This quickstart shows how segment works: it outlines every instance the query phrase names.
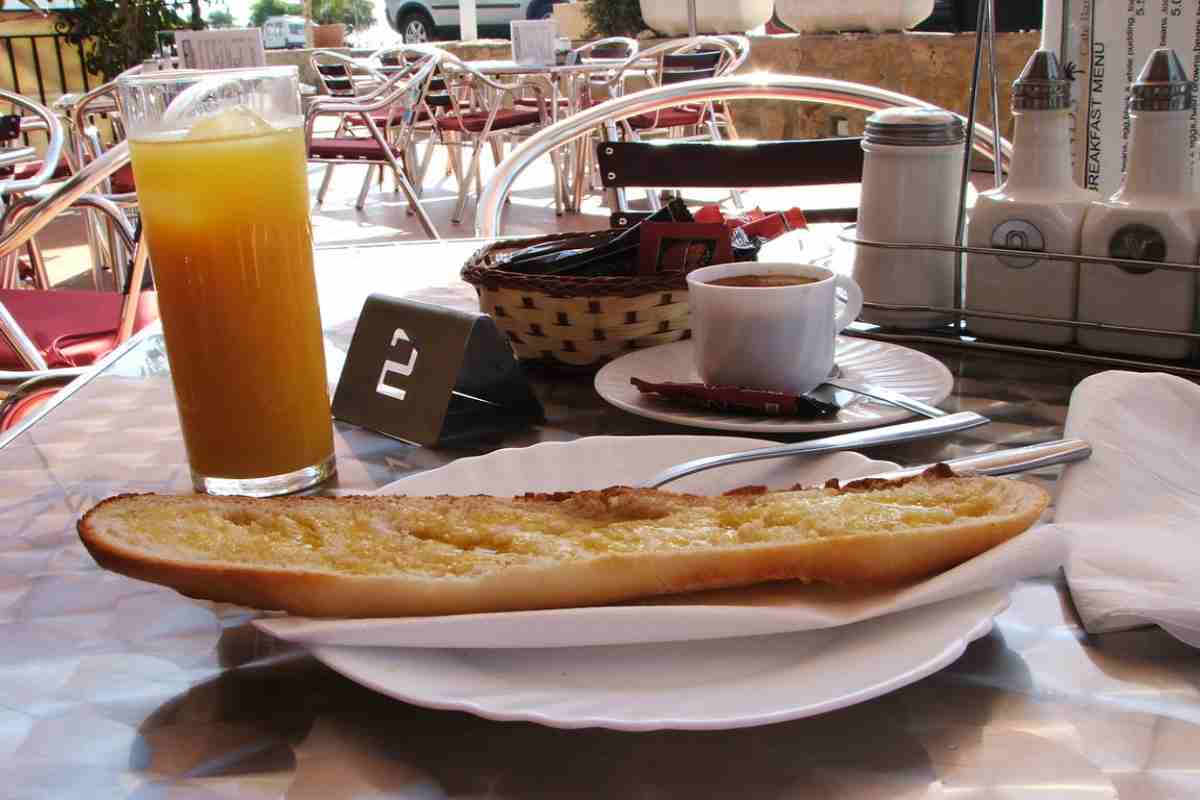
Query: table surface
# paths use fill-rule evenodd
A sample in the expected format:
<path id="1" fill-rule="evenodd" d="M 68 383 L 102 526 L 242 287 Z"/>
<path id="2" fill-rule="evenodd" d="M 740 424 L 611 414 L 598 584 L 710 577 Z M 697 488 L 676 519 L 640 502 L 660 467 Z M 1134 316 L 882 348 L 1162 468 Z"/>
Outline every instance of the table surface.
<path id="1" fill-rule="evenodd" d="M 624 733 L 598 729 L 562 731 L 524 723 L 495 723 L 457 712 L 427 710 L 384 698 L 321 666 L 301 649 L 256 632 L 247 609 L 189 600 L 169 590 L 100 571 L 73 531 L 78 514 L 115 492 L 190 490 L 161 337 L 151 330 L 0 449 L 0 520 L 0 775 L 0 797 L 97 798 L 359 797 L 926 798 L 1167 798 L 1200 796 L 1200 659 L 1195 651 L 1155 628 L 1091 637 L 1082 630 L 1059 574 L 1023 582 L 995 626 L 947 668 L 896 692 L 818 717 L 735 731 Z M 942 406 L 983 412 L 995 422 L 963 435 L 868 451 L 871 456 L 913 464 L 1060 436 L 1070 391 L 1091 367 L 951 350 L 931 350 L 955 375 L 954 393 Z M 585 377 L 534 376 L 548 422 L 525 432 L 452 450 L 419 448 L 337 423 L 338 476 L 324 491 L 366 491 L 458 458 L 499 448 L 598 434 L 701 433 L 630 416 L 604 404 Z M 470 309 L 474 293 L 457 279 L 457 269 L 479 243 L 451 242 L 318 251 L 318 279 L 333 378 L 365 295 L 379 291 Z M 1036 477 L 1053 483 L 1053 470 Z"/>

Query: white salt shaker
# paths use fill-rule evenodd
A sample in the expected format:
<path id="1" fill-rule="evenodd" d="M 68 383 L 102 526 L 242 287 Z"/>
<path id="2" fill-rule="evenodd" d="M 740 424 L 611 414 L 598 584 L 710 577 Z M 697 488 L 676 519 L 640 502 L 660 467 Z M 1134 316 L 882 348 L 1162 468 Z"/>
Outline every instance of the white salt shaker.
<path id="1" fill-rule="evenodd" d="M 893 108 L 874 113 L 868 118 L 862 146 L 865 154 L 857 233 L 859 239 L 887 242 L 954 244 L 963 156 L 964 127 L 958 115 L 936 108 Z M 865 301 L 887 304 L 950 307 L 954 305 L 955 252 L 886 249 L 857 246 L 852 276 L 862 289 Z M 951 322 L 953 315 L 928 312 L 892 312 L 864 308 L 860 319 L 893 328 L 928 328 Z"/>

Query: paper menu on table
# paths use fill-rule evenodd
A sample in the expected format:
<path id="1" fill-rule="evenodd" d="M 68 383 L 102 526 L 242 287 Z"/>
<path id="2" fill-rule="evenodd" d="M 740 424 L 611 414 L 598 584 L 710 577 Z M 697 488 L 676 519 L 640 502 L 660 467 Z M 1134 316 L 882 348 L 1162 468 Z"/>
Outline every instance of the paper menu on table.
<path id="1" fill-rule="evenodd" d="M 544 65 L 555 63 L 554 47 L 557 34 L 557 24 L 552 20 L 517 20 L 510 22 L 510 34 L 512 45 L 513 60 L 519 64 Z"/>
<path id="2" fill-rule="evenodd" d="M 261 29 L 257 28 L 195 31 L 185 30 L 175 31 L 175 44 L 182 68 L 193 69 L 226 69 L 264 66 L 266 61 Z"/>
<path id="3" fill-rule="evenodd" d="M 1054 50 L 1076 76 L 1072 90 L 1073 166 L 1079 185 L 1107 196 L 1119 187 L 1128 149 L 1129 119 L 1126 107 L 1127 90 L 1154 48 L 1171 47 L 1176 51 L 1192 80 L 1200 80 L 1200 0 L 1047 0 L 1044 6 L 1042 46 Z M 1194 165 L 1199 121 L 1193 110 L 1189 132 L 1190 150 L 1178 158 L 1195 175 Z"/>

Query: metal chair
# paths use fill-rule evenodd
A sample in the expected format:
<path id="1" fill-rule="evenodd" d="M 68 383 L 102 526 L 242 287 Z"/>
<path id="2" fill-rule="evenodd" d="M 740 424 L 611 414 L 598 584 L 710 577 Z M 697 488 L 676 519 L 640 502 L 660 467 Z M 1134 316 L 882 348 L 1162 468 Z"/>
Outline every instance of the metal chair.
<path id="1" fill-rule="evenodd" d="M 700 36 L 687 39 L 668 41 L 641 52 L 627 60 L 611 77 L 609 91 L 614 96 L 624 93 L 627 87 L 627 70 L 651 62 L 656 67 L 645 75 L 651 86 L 663 86 L 722 76 L 741 66 L 749 55 L 749 40 L 744 37 L 730 36 Z M 609 141 L 640 141 L 648 137 L 667 138 L 692 141 L 722 141 L 721 126 L 736 136 L 726 103 L 705 102 L 684 104 L 635 115 L 603 127 L 603 137 Z M 658 187 L 647 187 L 646 196 L 651 210 L 660 208 Z M 736 187 L 731 187 L 731 198 L 736 208 L 743 207 Z"/>
<path id="2" fill-rule="evenodd" d="M 0 201 L 6 210 L 21 202 L 22 198 L 50 181 L 71 174 L 71 165 L 64 160 L 64 134 L 60 120 L 47 108 L 21 95 L 0 90 L 0 103 L 10 104 L 16 113 L 3 119 L 7 130 L 4 146 L 0 148 Z M 35 242 L 30 241 L 25 248 L 32 268 L 32 279 L 36 285 L 46 285 L 48 281 L 42 256 Z M 18 252 L 14 252 L 7 258 L 0 258 L 0 287 L 17 285 L 19 278 Z M 44 152 L 39 157 L 34 147 L 16 145 L 17 139 L 35 131 L 46 134 L 47 140 Z"/>
<path id="3" fill-rule="evenodd" d="M 610 81 L 610 92 L 615 96 L 625 92 L 628 69 L 651 60 L 657 61 L 657 68 L 647 75 L 651 85 L 663 86 L 697 80 L 720 77 L 733 71 L 744 63 L 749 53 L 749 43 L 745 37 L 723 36 L 701 36 L 688 39 L 665 42 L 631 56 L 616 70 Z M 712 140 L 719 141 L 721 137 L 715 123 L 712 103 L 681 105 L 635 115 L 621 121 L 626 138 L 637 140 L 651 133 L 670 134 L 674 129 L 707 127 Z"/>
<path id="4" fill-rule="evenodd" d="M 435 119 L 440 143 L 450 149 L 452 167 L 458 180 L 459 194 L 452 221 L 461 222 L 473 182 L 477 192 L 482 189 L 481 158 L 484 147 L 490 145 L 494 160 L 498 165 L 503 158 L 503 141 L 522 138 L 551 123 L 553 116 L 551 101 L 553 90 L 548 80 L 542 76 L 529 76 L 516 82 L 506 83 L 488 76 L 449 53 L 441 60 L 450 81 L 450 95 L 458 97 L 460 91 L 470 98 L 469 107 L 454 103 Z M 558 154 L 552 151 L 550 155 L 554 169 L 556 210 L 561 213 L 562 204 L 561 177 Z M 537 102 L 533 106 L 516 104 L 528 91 L 534 93 Z M 469 166 L 464 171 L 462 163 L 462 151 L 465 147 L 472 152 Z"/>
<path id="5" fill-rule="evenodd" d="M 117 84 L 115 79 L 75 98 L 68 107 L 67 126 L 69 152 L 77 169 L 101 156 L 106 148 L 99 122 L 108 121 L 113 144 L 126 138 L 120 114 Z M 122 236 L 109 224 L 107 215 L 86 211 L 85 216 L 89 247 L 92 257 L 93 285 L 98 290 L 103 288 L 103 272 L 106 264 L 113 269 L 115 285 L 120 286 L 123 277 L 120 271 L 129 258 L 129 253 L 125 251 Z M 96 187 L 99 194 L 132 216 L 137 208 L 136 186 L 131 165 L 127 164 Z M 139 74 L 141 65 L 122 74 Z"/>
<path id="6" fill-rule="evenodd" d="M 419 158 L 413 158 L 409 165 L 416 164 L 415 173 L 410 177 L 418 196 L 423 196 L 425 178 L 436 148 L 441 143 L 436 128 L 436 118 L 452 107 L 469 110 L 471 102 L 451 93 L 445 74 L 440 66 L 435 70 L 423 98 L 423 107 L 412 124 L 411 148 L 416 151 L 419 137 L 425 137 L 425 153 Z M 450 55 L 445 51 L 429 44 L 403 44 L 387 46 L 376 51 L 367 59 L 369 63 L 376 65 L 382 80 L 430 54 L 435 54 L 442 60 Z M 453 175 L 452 163 L 447 158 L 446 175 Z"/>
<path id="7" fill-rule="evenodd" d="M 580 79 L 572 81 L 570 90 L 571 96 L 567 111 L 573 113 L 593 106 L 613 96 L 610 84 L 614 77 L 614 73 L 636 56 L 640 46 L 637 40 L 626 37 L 607 37 L 580 46 L 572 50 L 568 60 L 577 63 L 612 63 L 611 69 L 600 72 L 586 72 Z M 571 207 L 577 210 L 582 204 L 585 186 L 591 184 L 591 177 L 598 174 L 595 168 L 595 149 L 581 141 L 578 147 L 566 151 L 572 158 L 571 183 L 573 191 Z M 599 141 L 601 132 L 597 130 L 591 138 Z M 619 94 L 624 94 L 623 86 Z"/>
<path id="8" fill-rule="evenodd" d="M 148 255 L 143 242 L 137 240 L 121 209 L 102 196 L 88 194 L 129 161 L 128 143 L 120 143 L 61 183 L 58 188 L 9 219 L 9 223 L 0 233 L 0 259 L 8 256 L 31 241 L 45 226 L 62 212 L 82 206 L 108 215 L 132 256 L 127 279 L 122 293 L 15 290 L 0 291 L 0 341 L 19 362 L 19 368 L 0 369 L 0 383 L 76 376 L 90 363 L 127 340 L 137 327 L 154 318 L 153 303 L 142 290 Z M 75 320 L 85 320 L 85 330 L 77 330 L 69 343 L 60 340 L 47 326 L 31 332 L 21 321 L 50 319 L 65 308 Z M 55 123 L 61 141 L 61 126 Z"/>
<path id="9" fill-rule="evenodd" d="M 425 211 L 402 163 L 410 160 L 410 147 L 413 125 L 423 107 L 423 99 L 441 56 L 429 53 L 424 58 L 392 76 L 370 93 L 357 97 L 319 97 L 311 103 L 306 116 L 306 136 L 309 162 L 329 164 L 317 196 L 318 205 L 322 202 L 330 181 L 332 167 L 338 164 L 355 163 L 368 165 L 368 169 L 355 208 L 363 209 L 375 168 L 390 167 L 396 184 L 405 193 L 411 211 L 417 215 L 427 235 L 435 239 L 439 238 L 435 227 Z M 313 135 L 316 119 L 330 114 L 340 115 L 343 119 L 333 137 L 320 137 Z M 365 128 L 367 136 L 339 135 L 351 124 Z"/>
<path id="10" fill-rule="evenodd" d="M 360 95 L 378 85 L 378 76 L 372 73 L 353 58 L 337 51 L 325 50 L 315 50 L 310 54 L 309 61 L 318 79 L 319 86 L 323 94 L 330 97 L 352 98 Z"/>
<path id="11" fill-rule="evenodd" d="M 750 76 L 731 76 L 659 86 L 612 99 L 545 128 L 514 149 L 496 169 L 480 197 L 477 215 L 476 234 L 491 239 L 500 233 L 505 202 L 516 178 L 526 167 L 542 155 L 588 134 L 598 126 L 615 123 L 633 115 L 652 112 L 686 103 L 715 102 L 748 99 L 775 99 L 814 103 L 825 103 L 871 111 L 892 107 L 928 107 L 932 105 L 919 99 L 875 87 L 837 80 L 803 76 L 762 74 Z M 974 149 L 989 158 L 993 157 L 993 133 L 983 125 L 975 124 Z M 1002 167 L 1012 153 L 1010 143 L 1000 138 L 998 149 Z"/>

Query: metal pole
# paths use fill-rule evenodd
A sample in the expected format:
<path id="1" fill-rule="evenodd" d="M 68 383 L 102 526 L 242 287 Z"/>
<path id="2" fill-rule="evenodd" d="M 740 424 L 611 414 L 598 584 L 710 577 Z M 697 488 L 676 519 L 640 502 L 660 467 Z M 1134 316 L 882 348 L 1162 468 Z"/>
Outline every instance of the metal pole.
<path id="1" fill-rule="evenodd" d="M 462 41 L 472 41 L 478 39 L 477 8 L 477 4 L 476 0 L 460 0 L 459 6 L 460 14 L 460 37 Z"/>
<path id="2" fill-rule="evenodd" d="M 982 49 L 985 21 L 988 3 L 980 2 L 977 19 L 975 50 L 972 81 L 970 90 L 963 161 L 960 184 L 959 203 L 955 233 L 955 246 L 960 248 L 964 242 L 967 193 L 971 169 L 972 151 L 974 143 L 976 102 L 979 89 Z M 964 271 L 964 255 L 960 249 L 955 261 L 953 305 L 957 310 L 962 308 L 963 277 Z M 961 327 L 964 320 L 960 315 L 955 321 L 956 327 Z"/>
<path id="3" fill-rule="evenodd" d="M 698 27 L 696 5 L 696 0 L 687 0 L 688 23 L 689 37 L 696 37 L 698 34 Z"/>
<path id="4" fill-rule="evenodd" d="M 989 60 L 993 141 L 1000 141 L 1000 128 L 999 115 L 1000 111 L 998 82 L 999 76 L 996 59 L 996 15 L 995 0 L 984 0 L 988 8 L 988 21 L 987 42 L 989 54 Z M 994 182 L 995 187 L 999 188 L 1003 182 L 1003 176 L 999 154 L 993 160 Z"/>

